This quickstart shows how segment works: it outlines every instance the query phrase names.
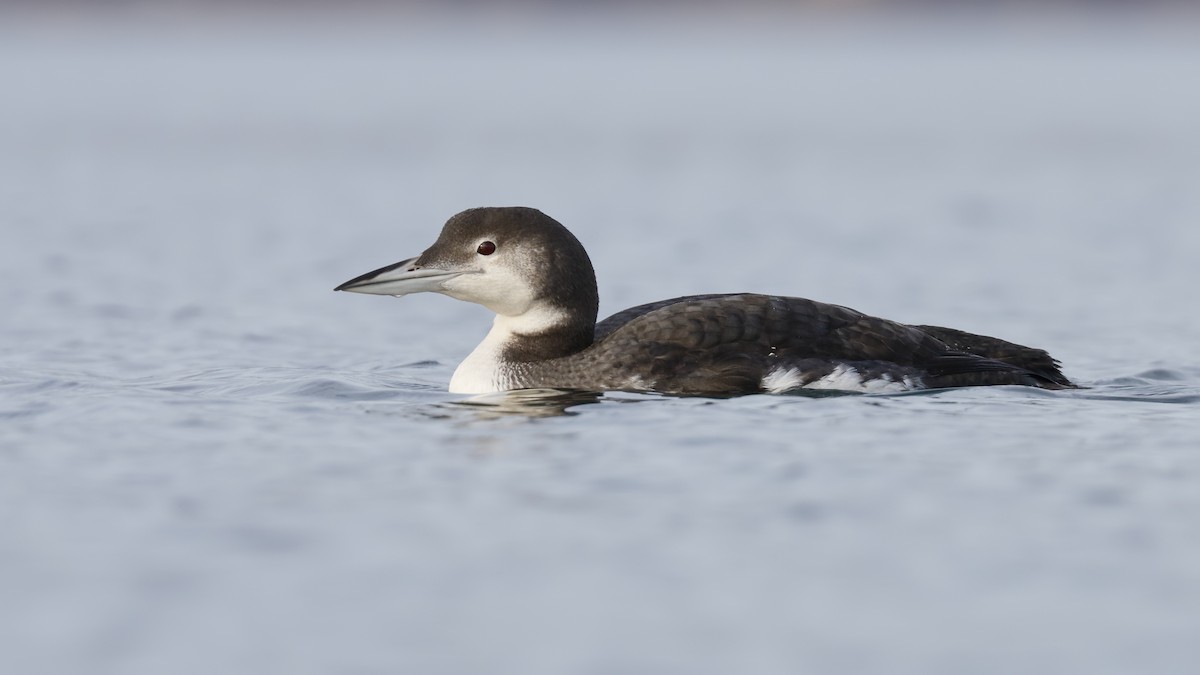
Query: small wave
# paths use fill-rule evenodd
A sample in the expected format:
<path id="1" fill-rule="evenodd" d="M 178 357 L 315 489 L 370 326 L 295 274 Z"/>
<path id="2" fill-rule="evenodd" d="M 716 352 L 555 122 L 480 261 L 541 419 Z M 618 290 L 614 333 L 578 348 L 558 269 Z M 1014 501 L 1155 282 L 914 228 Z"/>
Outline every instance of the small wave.
<path id="1" fill-rule="evenodd" d="M 1190 379 L 1188 374 L 1182 369 L 1176 369 L 1157 368 L 1143 371 L 1134 377 L 1147 380 L 1166 381 L 1183 381 Z"/>
<path id="2" fill-rule="evenodd" d="M 429 368 L 441 366 L 441 362 L 434 360 L 420 360 L 418 361 L 402 364 L 398 367 L 405 368 Z"/>
<path id="3" fill-rule="evenodd" d="M 338 380 L 326 378 L 321 378 L 299 384 L 291 388 L 289 392 L 294 395 L 326 399 L 377 400 L 395 398 L 403 394 L 403 390 L 396 388 L 380 388 L 359 386 Z"/>
<path id="4" fill-rule="evenodd" d="M 0 419 L 7 420 L 13 420 L 25 418 L 34 417 L 50 410 L 51 406 L 43 402 L 39 403 L 30 403 L 21 408 L 6 410 L 0 409 Z"/>
<path id="5" fill-rule="evenodd" d="M 1200 402 L 1200 370 L 1189 368 L 1153 368 L 1131 375 L 1121 376 L 1097 381 L 1090 384 L 1090 388 L 1076 391 L 1072 394 L 1079 398 L 1098 400 L 1131 401 L 1180 404 L 1192 404 Z"/>
<path id="6" fill-rule="evenodd" d="M 1150 391 L 1115 393 L 1106 393 L 1102 391 L 1092 390 L 1088 392 L 1078 394 L 1077 398 L 1096 400 L 1177 404 L 1191 404 L 1200 403 L 1200 393 L 1194 392 L 1160 392 Z"/>

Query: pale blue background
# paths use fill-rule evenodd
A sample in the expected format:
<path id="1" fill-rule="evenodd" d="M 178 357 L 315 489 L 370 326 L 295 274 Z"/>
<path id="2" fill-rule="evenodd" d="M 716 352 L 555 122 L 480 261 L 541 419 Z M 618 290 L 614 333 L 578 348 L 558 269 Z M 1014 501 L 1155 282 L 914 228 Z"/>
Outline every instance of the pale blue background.
<path id="1" fill-rule="evenodd" d="M 0 27 L 0 648 L 8 673 L 839 673 L 1193 673 L 1200 657 L 1200 322 L 1195 314 L 1200 240 L 1200 48 L 1191 19 L 775 15 L 410 15 L 345 19 L 166 16 L 21 20 Z M 487 312 L 440 296 L 391 299 L 331 293 L 334 284 L 423 250 L 448 216 L 467 206 L 536 205 L 570 226 L 593 254 L 605 312 L 684 293 L 760 291 L 813 297 L 908 322 L 949 325 L 1049 348 L 1088 391 L 1057 393 L 1002 387 L 897 397 L 672 399 L 622 394 L 545 419 L 460 403 L 444 389 L 454 366 L 487 331 Z"/>

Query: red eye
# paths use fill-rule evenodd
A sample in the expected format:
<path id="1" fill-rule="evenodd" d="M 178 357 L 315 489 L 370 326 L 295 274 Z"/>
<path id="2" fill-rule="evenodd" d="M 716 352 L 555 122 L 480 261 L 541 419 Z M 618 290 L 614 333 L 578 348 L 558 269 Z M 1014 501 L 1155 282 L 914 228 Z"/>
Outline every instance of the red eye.
<path id="1" fill-rule="evenodd" d="M 496 244 L 490 241 L 484 241 L 477 247 L 477 252 L 482 255 L 490 255 L 495 252 L 496 248 Z"/>

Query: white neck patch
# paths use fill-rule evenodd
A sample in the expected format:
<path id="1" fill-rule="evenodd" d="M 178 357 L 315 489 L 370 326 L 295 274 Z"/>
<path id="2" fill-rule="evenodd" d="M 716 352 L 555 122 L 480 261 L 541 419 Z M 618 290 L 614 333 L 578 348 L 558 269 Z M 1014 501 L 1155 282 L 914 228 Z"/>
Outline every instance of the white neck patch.
<path id="1" fill-rule="evenodd" d="M 496 315 L 491 329 L 485 338 L 457 367 L 449 384 L 449 392 L 473 394 L 510 390 L 518 387 L 513 374 L 506 363 L 501 360 L 504 349 L 516 336 L 533 335 L 544 332 L 565 322 L 564 313 L 556 309 L 539 305 L 518 316 Z"/>

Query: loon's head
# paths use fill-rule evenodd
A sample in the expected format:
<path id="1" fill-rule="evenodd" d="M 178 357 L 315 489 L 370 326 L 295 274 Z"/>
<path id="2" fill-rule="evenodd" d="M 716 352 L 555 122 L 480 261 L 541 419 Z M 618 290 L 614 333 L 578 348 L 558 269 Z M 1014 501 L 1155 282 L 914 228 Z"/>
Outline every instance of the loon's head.
<path id="1" fill-rule="evenodd" d="M 334 290 L 397 296 L 430 291 L 484 306 L 502 317 L 539 316 L 538 323 L 581 330 L 585 323 L 590 340 L 599 304 L 593 267 L 583 246 L 564 226 L 536 209 L 521 207 L 491 207 L 466 210 L 447 220 L 438 239 L 418 257 L 407 259 L 354 278 Z"/>

